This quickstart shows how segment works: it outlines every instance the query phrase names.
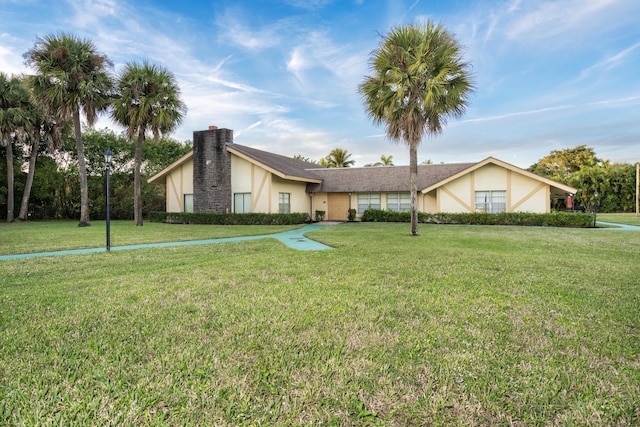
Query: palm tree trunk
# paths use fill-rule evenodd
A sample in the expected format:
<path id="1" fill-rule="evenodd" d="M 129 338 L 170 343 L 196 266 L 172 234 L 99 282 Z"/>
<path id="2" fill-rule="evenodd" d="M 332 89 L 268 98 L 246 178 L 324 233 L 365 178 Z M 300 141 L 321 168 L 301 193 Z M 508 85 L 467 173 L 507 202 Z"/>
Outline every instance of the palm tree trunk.
<path id="1" fill-rule="evenodd" d="M 7 222 L 13 222 L 14 218 L 14 178 L 13 157 L 12 146 L 13 142 L 10 140 L 8 140 L 6 146 L 7 168 L 7 185 L 8 189 L 7 198 Z"/>
<path id="2" fill-rule="evenodd" d="M 411 236 L 418 236 L 418 221 L 417 198 L 417 173 L 418 169 L 417 158 L 417 143 L 410 143 L 410 176 L 411 198 Z"/>
<path id="3" fill-rule="evenodd" d="M 39 141 L 36 139 L 34 139 L 31 148 L 29 163 L 29 167 L 23 195 L 19 214 L 18 219 L 22 221 L 26 221 L 28 213 L 28 204 L 32 187 L 35 170 L 35 167 L 38 153 L 38 149 Z"/>
<path id="4" fill-rule="evenodd" d="M 142 153 L 143 145 L 145 141 L 145 133 L 143 128 L 138 132 L 138 136 L 135 153 L 135 161 L 134 184 L 134 218 L 135 226 L 143 226 L 142 209 L 141 184 L 141 173 Z"/>
<path id="5" fill-rule="evenodd" d="M 78 158 L 78 162 L 80 182 L 81 206 L 80 221 L 78 225 L 80 227 L 90 226 L 88 192 L 87 176 L 86 163 L 84 153 L 84 147 L 81 132 L 81 126 L 79 109 L 76 109 L 73 114 L 74 130 L 75 134 L 76 146 Z"/>

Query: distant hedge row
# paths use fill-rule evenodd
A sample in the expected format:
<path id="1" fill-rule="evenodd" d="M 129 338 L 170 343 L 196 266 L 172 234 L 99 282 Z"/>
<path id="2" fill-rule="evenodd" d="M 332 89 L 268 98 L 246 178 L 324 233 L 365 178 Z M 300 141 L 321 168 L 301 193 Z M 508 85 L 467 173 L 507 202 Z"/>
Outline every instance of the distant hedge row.
<path id="1" fill-rule="evenodd" d="M 532 226 L 577 227 L 584 228 L 593 227 L 594 219 L 593 215 L 589 213 L 569 212 L 554 212 L 541 214 L 537 213 L 526 213 L 522 212 L 490 214 L 486 213 L 437 213 L 433 214 L 418 212 L 419 223 L 452 224 L 485 225 L 507 225 Z M 361 221 L 366 222 L 410 222 L 410 212 L 396 212 L 388 210 L 380 210 L 368 209 L 362 214 Z"/>
<path id="2" fill-rule="evenodd" d="M 172 213 L 155 211 L 148 214 L 148 220 L 154 222 L 159 222 L 183 224 L 202 224 L 225 225 L 292 225 L 305 223 L 310 221 L 309 215 L 305 213 L 274 214 L 258 213 L 230 213 L 226 214 L 208 213 Z"/>

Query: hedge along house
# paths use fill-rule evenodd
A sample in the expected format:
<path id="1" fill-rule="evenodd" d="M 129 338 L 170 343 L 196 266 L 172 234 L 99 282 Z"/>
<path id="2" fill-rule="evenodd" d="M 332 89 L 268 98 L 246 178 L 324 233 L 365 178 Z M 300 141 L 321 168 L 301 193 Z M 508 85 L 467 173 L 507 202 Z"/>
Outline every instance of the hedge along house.
<path id="1" fill-rule="evenodd" d="M 246 213 L 251 212 L 274 213 L 306 212 L 314 219 L 316 211 L 325 211 L 325 220 L 347 220 L 349 209 L 356 209 L 358 216 L 368 208 L 402 211 L 410 208 L 409 166 L 397 166 L 348 168 L 324 168 L 319 165 L 233 143 L 233 130 L 212 127 L 204 131 L 195 131 L 193 135 L 194 150 L 148 180 L 152 183 L 166 185 L 166 212 L 189 212 Z M 543 213 L 551 211 L 551 199 L 565 197 L 576 192 L 575 188 L 556 182 L 491 157 L 477 163 L 418 165 L 418 207 L 420 211 L 433 213 L 442 212 L 454 213 L 473 212 L 528 212 Z"/>

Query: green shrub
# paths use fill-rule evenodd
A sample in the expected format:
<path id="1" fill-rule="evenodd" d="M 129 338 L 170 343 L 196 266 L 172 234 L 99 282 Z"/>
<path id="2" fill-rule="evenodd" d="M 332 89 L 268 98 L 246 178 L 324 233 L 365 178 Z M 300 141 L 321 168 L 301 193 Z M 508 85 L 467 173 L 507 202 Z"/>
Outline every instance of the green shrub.
<path id="1" fill-rule="evenodd" d="M 263 213 L 231 213 L 227 214 L 209 213 L 161 212 L 155 211 L 149 213 L 148 220 L 152 222 L 159 222 L 189 224 L 235 225 L 288 225 L 301 224 L 310 221 L 308 213 L 271 214 Z"/>
<path id="2" fill-rule="evenodd" d="M 315 221 L 318 222 L 323 221 L 325 216 L 325 211 L 321 210 L 316 210 L 315 213 Z"/>
<path id="3" fill-rule="evenodd" d="M 348 221 L 354 221 L 356 217 L 357 212 L 356 209 L 351 208 L 349 209 L 348 210 Z"/>
<path id="4" fill-rule="evenodd" d="M 585 228 L 593 226 L 593 215 L 589 213 L 571 212 L 554 212 L 541 214 L 537 213 L 519 212 L 491 214 L 487 213 L 430 213 L 418 212 L 419 223 L 442 224 L 492 225 L 542 226 L 565 227 L 574 227 Z M 410 212 L 397 212 L 386 210 L 367 209 L 360 218 L 364 222 L 410 222 Z"/>

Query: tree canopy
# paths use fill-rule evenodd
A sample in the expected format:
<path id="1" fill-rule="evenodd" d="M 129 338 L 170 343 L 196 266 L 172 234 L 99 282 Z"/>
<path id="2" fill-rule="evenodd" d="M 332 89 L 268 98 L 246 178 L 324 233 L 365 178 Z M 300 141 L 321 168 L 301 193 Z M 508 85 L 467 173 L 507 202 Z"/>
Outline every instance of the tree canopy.
<path id="1" fill-rule="evenodd" d="M 441 25 L 429 21 L 423 26 L 412 24 L 392 29 L 383 39 L 377 49 L 373 51 L 370 61 L 370 75 L 366 76 L 359 87 L 367 113 L 374 124 L 386 126 L 386 136 L 394 142 L 401 142 L 409 146 L 410 156 L 411 218 L 411 235 L 418 235 L 417 194 L 417 148 L 425 135 L 434 136 L 441 133 L 449 117 L 461 117 L 466 110 L 473 87 L 469 64 L 462 59 L 462 48 L 454 36 Z"/>

